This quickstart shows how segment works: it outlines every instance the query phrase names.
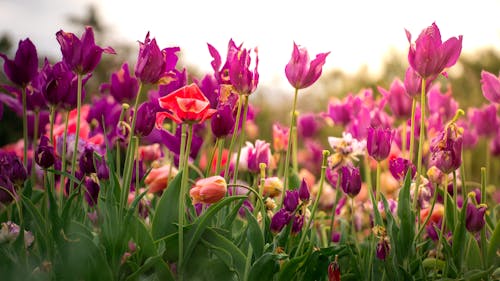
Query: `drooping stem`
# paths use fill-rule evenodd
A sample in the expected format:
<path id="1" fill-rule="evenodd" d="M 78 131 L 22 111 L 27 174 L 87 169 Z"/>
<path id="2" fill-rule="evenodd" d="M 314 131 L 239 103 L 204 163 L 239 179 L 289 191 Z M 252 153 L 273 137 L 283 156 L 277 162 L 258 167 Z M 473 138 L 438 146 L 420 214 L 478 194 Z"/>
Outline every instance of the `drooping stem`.
<path id="1" fill-rule="evenodd" d="M 186 209 L 185 204 L 185 199 L 187 191 L 188 178 L 189 172 L 189 156 L 191 148 L 191 144 L 193 136 L 193 125 L 188 123 L 188 134 L 186 144 L 186 148 L 183 154 L 184 158 L 183 162 L 181 184 L 181 188 L 179 197 L 178 224 L 178 243 L 179 254 L 178 263 L 178 276 L 179 280 L 183 280 L 183 257 L 184 251 L 183 247 L 184 241 L 184 233 L 183 229 L 185 224 L 185 213 Z"/>
<path id="2" fill-rule="evenodd" d="M 288 187 L 289 170 L 290 154 L 292 151 L 292 143 L 294 139 L 293 136 L 293 130 L 296 117 L 295 110 L 296 112 L 296 107 L 298 95 L 298 88 L 295 88 L 294 97 L 292 106 L 291 117 L 289 132 L 288 140 L 288 144 L 285 158 L 284 169 L 283 191 L 282 194 L 285 194 Z M 283 205 L 284 195 L 282 198 L 280 205 L 280 209 Z"/>
<path id="3" fill-rule="evenodd" d="M 23 152 L 23 165 L 28 168 L 28 161 L 27 163 L 28 158 L 27 154 L 28 148 L 28 133 L 27 114 L 27 110 L 26 91 L 26 87 L 22 87 L 21 92 L 22 97 L 23 115 L 23 143 L 24 141 L 23 147 L 24 145 Z"/>
<path id="4" fill-rule="evenodd" d="M 79 134 L 80 130 L 81 107 L 82 105 L 82 74 L 77 74 L 77 109 L 76 107 L 77 112 L 76 127 L 74 143 L 72 159 L 71 166 L 71 174 L 74 178 L 75 175 L 76 167 L 76 162 L 78 151 Z M 75 182 L 71 182 L 70 186 L 70 190 L 72 190 Z"/>
<path id="5" fill-rule="evenodd" d="M 327 159 L 329 155 L 330 154 L 328 150 L 323 150 L 323 158 L 321 168 L 321 173 L 320 178 L 319 189 L 313 204 L 309 221 L 307 223 L 304 223 L 304 226 L 302 230 L 301 238 L 297 247 L 297 251 L 295 252 L 295 256 L 299 256 L 301 254 L 303 243 L 304 245 L 306 234 L 308 229 L 310 229 L 314 219 L 319 202 L 323 189 L 324 182 L 326 169 L 327 167 Z M 315 234 L 315 231 L 311 231 L 311 238 L 312 240 Z"/>
<path id="6" fill-rule="evenodd" d="M 418 194 L 418 190 L 420 183 L 422 172 L 422 165 L 423 151 L 425 132 L 425 119 L 426 97 L 426 79 L 422 77 L 421 103 L 420 106 L 420 127 L 419 144 L 417 160 L 417 171 L 418 175 L 416 180 L 415 195 Z M 417 201 L 418 196 L 414 196 L 413 201 L 413 206 L 416 207 Z"/>
<path id="7" fill-rule="evenodd" d="M 249 101 L 248 96 L 243 95 L 244 101 L 244 110 L 241 127 L 241 132 L 239 138 L 239 144 L 237 148 L 237 155 L 235 165 L 234 175 L 233 180 L 233 184 L 236 183 L 238 176 L 239 163 L 241 154 L 241 149 L 245 140 L 245 134 L 246 122 L 249 104 Z"/>

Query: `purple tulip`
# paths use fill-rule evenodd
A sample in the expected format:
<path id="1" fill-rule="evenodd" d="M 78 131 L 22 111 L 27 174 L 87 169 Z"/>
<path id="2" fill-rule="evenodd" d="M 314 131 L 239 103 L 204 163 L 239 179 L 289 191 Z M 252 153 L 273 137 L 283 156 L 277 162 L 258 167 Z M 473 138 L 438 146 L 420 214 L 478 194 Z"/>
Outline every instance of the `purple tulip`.
<path id="1" fill-rule="evenodd" d="M 250 172 L 254 172 L 256 173 L 260 171 L 259 167 L 260 163 L 265 163 L 268 167 L 271 157 L 270 144 L 262 140 L 256 140 L 255 146 L 248 142 L 247 141 L 247 146 L 242 149 L 247 151 L 242 154 L 243 158 L 240 158 L 240 165 L 243 169 L 246 166 Z"/>
<path id="2" fill-rule="evenodd" d="M 498 77 L 491 73 L 484 70 L 481 73 L 481 87 L 484 97 L 493 103 L 500 103 L 500 74 Z"/>
<path id="3" fill-rule="evenodd" d="M 396 180 L 400 181 L 404 179 L 409 168 L 411 168 L 411 179 L 413 179 L 416 173 L 416 168 L 413 164 L 412 162 L 407 159 L 400 157 L 396 157 L 398 158 L 391 158 L 389 161 L 389 169 L 391 173 Z"/>
<path id="4" fill-rule="evenodd" d="M 350 165 L 346 165 L 348 166 L 343 166 L 340 171 L 341 179 L 340 181 L 340 185 L 343 191 L 348 195 L 352 197 L 356 196 L 360 191 L 361 189 L 361 178 L 359 168 L 354 167 Z"/>
<path id="5" fill-rule="evenodd" d="M 79 159 L 79 167 L 81 172 L 85 174 L 89 174 L 97 172 L 96 171 L 95 165 L 94 160 L 95 162 L 94 153 L 94 149 L 93 147 L 88 145 L 89 146 L 85 146 L 84 150 L 81 155 Z"/>
<path id="6" fill-rule="evenodd" d="M 303 138 L 309 138 L 314 136 L 319 130 L 319 126 L 316 115 L 312 113 L 308 113 L 300 115 L 297 121 L 297 128 L 299 135 Z"/>
<path id="7" fill-rule="evenodd" d="M 129 67 L 127 61 L 122 65 L 121 69 L 111 74 L 110 84 L 106 83 L 101 85 L 101 91 L 105 90 L 109 90 L 109 92 L 117 102 L 121 104 L 126 103 L 130 104 L 134 101 L 138 91 L 138 79 L 130 75 Z"/>
<path id="8" fill-rule="evenodd" d="M 393 131 L 389 129 L 376 128 L 370 127 L 368 128 L 367 143 L 367 150 L 369 155 L 379 162 L 387 158 L 390 152 L 393 135 Z"/>
<path id="9" fill-rule="evenodd" d="M 89 206 L 92 207 L 96 205 L 97 203 L 99 193 L 100 189 L 99 184 L 90 178 L 86 178 L 84 183 L 85 187 L 85 199 Z"/>
<path id="10" fill-rule="evenodd" d="M 341 233 L 336 231 L 333 231 L 331 235 L 331 241 L 335 243 L 338 243 L 340 241 L 341 237 Z"/>
<path id="11" fill-rule="evenodd" d="M 329 102 L 327 108 L 327 112 L 323 113 L 323 117 L 331 119 L 335 125 L 346 126 L 351 120 L 352 107 L 352 103 L 350 102 L 353 98 L 350 94 L 344 101 L 340 101 L 336 99 Z"/>
<path id="12" fill-rule="evenodd" d="M 49 104 L 69 110 L 76 108 L 77 102 L 77 76 L 68 67 L 64 62 L 58 62 L 49 70 L 48 70 L 46 86 L 42 93 Z M 91 76 L 85 76 L 82 81 L 83 86 Z M 85 97 L 85 92 L 82 87 L 82 101 Z"/>
<path id="13" fill-rule="evenodd" d="M 5 204 L 11 203 L 13 199 L 14 199 L 12 195 L 15 195 L 15 191 L 13 183 L 12 183 L 6 175 L 0 174 L 0 188 L 1 186 L 0 190 L 0 203 Z"/>
<path id="14" fill-rule="evenodd" d="M 377 244 L 376 249 L 376 254 L 377 258 L 381 260 L 385 260 L 390 251 L 390 245 L 387 239 L 381 238 Z"/>
<path id="15" fill-rule="evenodd" d="M 141 82 L 155 84 L 166 75 L 167 72 L 174 69 L 178 59 L 176 53 L 180 51 L 180 47 L 165 48 L 167 49 L 160 50 L 155 39 L 150 40 L 148 31 L 144 42 L 139 42 L 140 46 L 137 62 L 135 69 L 135 75 Z"/>
<path id="16" fill-rule="evenodd" d="M 15 185 L 20 185 L 26 180 L 27 176 L 27 170 L 24 166 L 19 158 L 14 152 L 9 152 L 0 150 L 0 174 L 5 176 Z"/>
<path id="17" fill-rule="evenodd" d="M 109 47 L 103 48 L 95 44 L 94 35 L 92 27 L 87 26 L 80 39 L 74 34 L 65 32 L 61 30 L 56 33 L 57 40 L 61 47 L 61 51 L 63 56 L 63 60 L 73 72 L 81 75 L 89 73 L 94 70 L 101 59 L 102 53 L 112 54 L 116 54 L 113 48 Z"/>
<path id="18" fill-rule="evenodd" d="M 216 48 L 210 44 L 206 44 L 208 45 L 209 52 L 213 59 L 211 63 L 212 67 L 214 71 L 214 75 L 216 79 L 219 84 L 231 84 L 230 79 L 229 72 L 230 64 L 233 59 L 234 55 L 241 51 L 242 43 L 237 47 L 235 43 L 231 38 L 228 44 L 228 50 L 225 64 L 223 66 L 222 63 L 221 57 Z"/>
<path id="19" fill-rule="evenodd" d="M 456 125 L 453 123 L 441 132 L 432 140 L 430 148 L 431 156 L 430 162 L 431 166 L 435 166 L 444 173 L 448 174 L 459 168 L 462 162 L 461 156 L 463 140 L 461 135 Z"/>
<path id="20" fill-rule="evenodd" d="M 109 169 L 104 158 L 101 158 L 101 160 L 97 160 L 97 176 L 99 180 L 108 180 L 109 178 Z"/>
<path id="21" fill-rule="evenodd" d="M 437 241 L 439 239 L 439 235 L 436 229 L 441 229 L 442 221 L 442 219 L 441 219 L 437 222 L 439 223 L 433 222 L 431 221 L 426 227 L 427 236 L 433 240 L 433 241 Z"/>
<path id="22" fill-rule="evenodd" d="M 466 214 L 466 228 L 469 232 L 474 233 L 479 231 L 483 228 L 485 224 L 485 220 L 484 215 L 487 209 L 486 205 L 482 204 L 480 204 L 477 206 L 469 202 L 467 205 Z"/>
<path id="23" fill-rule="evenodd" d="M 293 222 L 291 232 L 293 234 L 295 234 L 299 233 L 302 229 L 304 224 L 304 215 L 300 215 L 296 214 L 293 218 Z"/>
<path id="24" fill-rule="evenodd" d="M 290 60 L 285 68 L 285 73 L 287 78 L 289 82 L 293 87 L 297 89 L 301 89 L 306 88 L 310 86 L 318 80 L 322 72 L 322 68 L 325 63 L 326 58 L 330 52 L 317 54 L 314 60 L 310 61 L 309 55 L 307 49 L 300 47 L 294 42 L 293 52 Z"/>
<path id="25" fill-rule="evenodd" d="M 47 169 L 53 165 L 55 161 L 55 155 L 53 146 L 51 146 L 49 142 L 49 138 L 44 135 L 40 138 L 40 142 L 37 148 L 37 150 L 35 156 L 35 161 L 41 168 L 46 169 Z"/>
<path id="26" fill-rule="evenodd" d="M 291 217 L 290 213 L 288 212 L 284 209 L 280 209 L 277 213 L 275 213 L 271 220 L 270 227 L 271 231 L 276 234 L 280 232 L 290 221 Z"/>
<path id="27" fill-rule="evenodd" d="M 489 146 L 491 154 L 494 156 L 499 156 L 500 154 L 500 131 L 499 129 L 495 137 L 493 137 L 490 142 Z"/>
<path id="28" fill-rule="evenodd" d="M 37 52 L 36 48 L 29 38 L 19 41 L 18 48 L 16 52 L 14 60 L 10 60 L 4 53 L 0 53 L 0 57 L 4 59 L 4 70 L 7 77 L 16 85 L 21 87 L 25 87 L 36 77 L 38 69 L 38 59 Z"/>
<path id="29" fill-rule="evenodd" d="M 441 41 L 441 36 L 440 31 L 436 24 L 434 23 L 422 31 L 414 44 L 411 41 L 411 33 L 406 30 L 406 35 L 410 45 L 408 56 L 408 60 L 411 67 L 424 79 L 433 79 L 443 72 L 447 68 L 453 66 L 457 61 L 460 55 L 462 48 L 462 34 L 458 37 L 453 37 L 444 42 Z"/>
<path id="30" fill-rule="evenodd" d="M 478 136 L 491 137 L 495 135 L 499 128 L 499 121 L 496 113 L 497 109 L 494 104 L 490 104 L 477 109 L 472 109 L 468 113 L 471 122 Z"/>
<path id="31" fill-rule="evenodd" d="M 235 126 L 235 119 L 233 115 L 233 110 L 231 104 L 226 103 L 224 104 L 220 104 L 217 108 L 217 112 L 212 116 L 211 121 L 211 130 L 216 138 L 222 138 L 231 134 Z"/>
<path id="32" fill-rule="evenodd" d="M 138 136 L 146 136 L 150 134 L 155 125 L 156 119 L 156 113 L 155 106 L 150 102 L 145 102 L 138 107 L 137 114 L 137 119 L 135 129 L 135 134 Z"/>
<path id="33" fill-rule="evenodd" d="M 289 212 L 294 212 L 296 209 L 299 203 L 299 192 L 296 190 L 287 190 L 285 196 L 283 203 L 285 209 Z"/>
<path id="34" fill-rule="evenodd" d="M 310 194 L 308 185 L 304 178 L 303 178 L 301 182 L 301 184 L 298 191 L 299 197 L 302 202 L 305 202 L 309 201 L 310 197 Z"/>
<path id="35" fill-rule="evenodd" d="M 251 59 L 249 50 L 242 48 L 239 52 L 235 53 L 231 59 L 229 69 L 229 75 L 230 81 L 236 91 L 240 94 L 245 95 L 249 95 L 255 91 L 257 87 L 259 79 L 258 66 L 258 59 L 257 48 L 254 49 L 256 58 L 254 70 L 250 70 Z"/>
<path id="36" fill-rule="evenodd" d="M 453 98 L 451 88 L 449 85 L 445 94 L 440 91 L 441 87 L 440 83 L 436 83 L 429 89 L 428 94 L 428 106 L 430 114 L 437 114 L 444 120 L 449 120 L 453 118 L 455 114 L 459 107 L 458 102 Z"/>
<path id="37" fill-rule="evenodd" d="M 379 92 L 383 95 L 387 102 L 393 114 L 397 118 L 402 119 L 406 119 L 410 118 L 411 114 L 412 100 L 406 93 L 405 86 L 401 80 L 397 78 L 391 83 L 390 89 L 386 91 L 383 87 L 378 87 Z"/>
<path id="38" fill-rule="evenodd" d="M 219 99 L 220 93 L 222 89 L 214 75 L 208 74 L 206 75 L 205 75 L 201 81 L 199 81 L 195 79 L 193 79 L 196 84 L 198 85 L 202 92 L 207 98 L 210 102 L 210 107 L 213 108 L 217 108 L 219 101 Z"/>

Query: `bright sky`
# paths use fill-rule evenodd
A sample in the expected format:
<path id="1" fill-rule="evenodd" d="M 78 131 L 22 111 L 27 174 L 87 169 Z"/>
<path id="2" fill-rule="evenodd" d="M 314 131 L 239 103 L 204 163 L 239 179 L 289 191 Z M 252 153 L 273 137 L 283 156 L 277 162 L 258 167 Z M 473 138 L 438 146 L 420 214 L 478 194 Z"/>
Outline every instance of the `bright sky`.
<path id="1" fill-rule="evenodd" d="M 97 3 L 100 15 L 106 26 L 112 28 L 112 39 L 136 44 L 137 40 L 143 40 L 148 30 L 159 41 L 160 48 L 179 45 L 187 62 L 197 65 L 201 70 L 211 71 L 210 58 L 206 43 L 211 43 L 225 56 L 229 39 L 233 38 L 237 44 L 242 43 L 248 48 L 259 47 L 259 71 L 261 75 L 261 83 L 287 84 L 283 69 L 289 60 L 294 42 L 307 48 L 312 56 L 319 52 L 331 51 L 324 68 L 338 68 L 354 73 L 363 63 L 372 72 L 376 72 L 390 48 L 406 52 L 408 45 L 404 29 L 408 29 L 416 39 L 422 29 L 436 22 L 444 40 L 452 36 L 463 35 L 463 52 L 472 52 L 478 47 L 493 46 L 500 51 L 500 23 L 497 16 L 500 11 L 500 0 L 471 1 L 435 0 L 408 1 L 396 0 L 309 1 L 248 0 L 244 1 L 228 0 L 184 0 L 180 1 L 152 0 L 0 0 L 0 32 L 9 32 L 16 41 L 29 37 L 41 52 L 59 54 L 59 47 L 54 34 L 60 29 L 81 34 L 82 30 L 76 30 L 66 21 L 67 15 L 85 15 L 87 3 Z"/>

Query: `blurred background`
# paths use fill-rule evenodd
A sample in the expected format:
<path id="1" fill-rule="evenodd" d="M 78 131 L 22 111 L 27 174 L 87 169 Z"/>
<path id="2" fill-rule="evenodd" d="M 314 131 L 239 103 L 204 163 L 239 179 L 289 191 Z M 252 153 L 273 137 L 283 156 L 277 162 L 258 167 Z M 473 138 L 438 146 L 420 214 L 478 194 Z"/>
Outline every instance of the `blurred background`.
<path id="1" fill-rule="evenodd" d="M 150 0 L 134 1 L 102 0 L 0 0 L 0 51 L 12 57 L 20 39 L 30 38 L 37 47 L 40 60 L 47 56 L 52 63 L 62 58 L 55 34 L 60 29 L 81 35 L 86 24 L 94 27 L 97 43 L 102 46 L 112 46 L 117 52 L 117 56 L 105 56 L 87 86 L 88 97 L 97 93 L 98 85 L 109 79 L 111 73 L 117 70 L 124 60 L 135 66 L 139 40 L 143 41 L 148 30 L 156 38 L 161 48 L 176 46 L 181 48 L 179 67 L 187 67 L 190 78 L 199 78 L 212 71 L 210 63 L 212 59 L 207 48 L 207 43 L 213 44 L 225 58 L 228 41 L 232 38 L 237 44 L 243 43 L 246 48 L 258 47 L 260 81 L 258 89 L 251 97 L 251 102 L 260 110 L 256 121 L 259 126 L 260 138 L 270 138 L 272 121 L 280 121 L 287 124 L 293 93 L 284 73 L 284 68 L 290 58 L 294 42 L 307 48 L 312 57 L 321 52 L 331 52 L 326 61 L 323 74 L 319 81 L 299 94 L 298 109 L 302 112 L 325 112 L 327 101 L 334 96 L 340 98 L 350 93 L 356 93 L 366 88 L 372 88 L 375 95 L 379 95 L 377 85 L 387 89 L 396 76 L 402 79 L 408 65 L 406 57 L 409 44 L 404 29 L 411 31 L 414 41 L 422 29 L 436 22 L 441 31 L 443 41 L 453 36 L 463 35 L 463 50 L 458 64 L 449 70 L 449 79 L 440 78 L 445 88 L 450 83 L 454 96 L 464 109 L 485 103 L 479 83 L 481 69 L 499 74 L 500 68 L 500 0 L 486 0 L 481 2 L 444 0 L 440 1 L 398 1 L 394 0 L 366 1 L 357 0 L 351 1 L 266 1 L 262 0 L 246 1 L 168 1 Z M 20 135 L 20 120 L 6 109 L 0 128 L 0 146 L 17 140 Z M 5 83 L 5 77 L 0 77 L 0 82 Z"/>

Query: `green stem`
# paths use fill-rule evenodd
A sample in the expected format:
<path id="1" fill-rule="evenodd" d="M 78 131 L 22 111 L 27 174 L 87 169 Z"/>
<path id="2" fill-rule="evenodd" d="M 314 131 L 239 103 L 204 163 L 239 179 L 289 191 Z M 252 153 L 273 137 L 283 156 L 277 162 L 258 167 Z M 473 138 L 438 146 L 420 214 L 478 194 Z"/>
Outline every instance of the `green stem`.
<path id="1" fill-rule="evenodd" d="M 376 177 L 376 193 L 375 195 L 377 204 L 380 200 L 380 194 L 381 176 L 381 164 L 378 160 L 377 164 Z"/>
<path id="2" fill-rule="evenodd" d="M 61 162 L 62 160 L 61 172 L 66 172 L 67 163 L 66 159 L 67 143 L 67 137 L 69 122 L 69 112 L 66 112 L 65 117 L 65 128 L 63 138 L 62 151 Z M 65 178 L 64 174 L 61 174 L 60 179 L 60 192 L 61 200 L 62 200 L 64 193 L 65 183 L 64 178 Z"/>
<path id="3" fill-rule="evenodd" d="M 448 198 L 448 189 L 447 191 L 448 183 L 448 175 L 445 176 L 445 181 L 443 191 L 443 193 L 444 209 L 442 218 L 441 229 L 439 234 L 437 251 L 439 251 L 439 245 L 442 243 L 447 243 L 442 241 L 442 240 L 444 236 L 444 232 L 446 227 L 446 214 Z M 443 256 L 444 254 L 444 245 L 443 247 Z M 430 213 L 429 216 L 431 215 Z"/>
<path id="4" fill-rule="evenodd" d="M 416 104 L 417 102 L 415 98 L 413 98 L 412 103 L 411 119 L 410 130 L 410 142 L 409 153 L 409 157 L 408 159 L 413 163 L 414 146 L 415 136 L 414 138 L 415 132 L 415 118 Z"/>
<path id="5" fill-rule="evenodd" d="M 205 177 L 207 177 L 212 173 L 212 169 L 211 168 L 213 163 L 216 150 L 217 150 L 218 144 L 220 140 L 219 138 L 216 138 L 216 141 L 208 159 L 209 161 L 207 164 L 206 170 L 205 173 Z"/>
<path id="6" fill-rule="evenodd" d="M 121 175 L 121 148 L 119 144 L 119 142 L 116 143 L 118 144 L 116 147 L 116 172 L 119 178 Z M 128 104 L 123 104 L 121 110 L 119 118 L 118 124 L 124 120 L 125 113 L 128 108 L 129 108 Z"/>
<path id="7" fill-rule="evenodd" d="M 351 235 L 353 239 L 354 244 L 357 244 L 356 232 L 355 227 L 355 209 L 354 198 L 353 196 L 349 196 L 351 197 Z"/>
<path id="8" fill-rule="evenodd" d="M 439 187 L 440 186 L 436 186 L 436 189 L 434 192 L 430 209 L 428 215 L 423 223 L 418 229 L 417 235 L 415 236 L 414 241 L 414 242 L 418 241 L 419 238 L 422 232 L 429 221 L 430 219 L 435 206 L 435 204 L 437 200 L 437 195 L 438 191 L 437 190 Z"/>
<path id="9" fill-rule="evenodd" d="M 23 116 L 23 139 L 24 143 L 23 154 L 23 165 L 28 168 L 28 161 L 27 163 L 28 158 L 27 154 L 28 148 L 28 133 L 27 114 L 27 110 L 26 91 L 26 87 L 22 87 L 21 92 L 22 96 Z"/>
<path id="10" fill-rule="evenodd" d="M 488 264 L 487 259 L 487 250 L 486 231 L 486 227 L 481 228 L 480 239 L 480 243 L 481 255 L 483 263 L 483 269 L 487 269 Z M 481 167 L 481 204 L 486 204 L 486 188 L 487 172 L 485 167 Z"/>
<path id="11" fill-rule="evenodd" d="M 223 138 L 219 140 L 218 145 L 218 151 L 216 167 L 215 175 L 219 175 L 220 173 L 221 166 L 222 160 L 223 151 L 225 140 L 224 138 Z"/>
<path id="12" fill-rule="evenodd" d="M 250 269 L 253 253 L 253 249 L 251 245 L 249 245 L 247 252 L 247 256 L 245 265 L 245 269 L 244 274 L 245 274 L 243 280 L 246 281 L 248 280 L 248 276 L 249 276 Z"/>
<path id="13" fill-rule="evenodd" d="M 338 173 L 336 185 L 336 193 L 335 200 L 334 204 L 332 208 L 332 215 L 330 225 L 330 240 L 332 239 L 334 231 L 334 225 L 336 213 L 336 209 L 342 193 L 341 194 L 340 185 L 340 179 L 341 175 L 342 174 Z"/>
<path id="14" fill-rule="evenodd" d="M 406 152 L 407 140 L 407 126 L 406 122 L 403 122 L 402 127 L 402 137 L 401 135 L 402 143 L 402 155 L 404 156 Z"/>
<path id="15" fill-rule="evenodd" d="M 292 136 L 293 140 L 292 145 L 292 159 L 293 169 L 294 173 L 298 174 L 298 143 L 297 128 L 296 124 L 297 120 L 297 116 L 295 116 L 294 119 L 294 125 L 292 129 Z"/>
<path id="16" fill-rule="evenodd" d="M 32 147 L 33 145 L 32 152 L 33 150 L 33 155 L 35 154 L 37 149 L 38 133 L 39 121 L 40 113 L 37 109 L 34 113 L 34 133 Z M 31 175 L 33 185 L 35 184 L 36 180 L 36 165 L 33 157 Z"/>
<path id="17" fill-rule="evenodd" d="M 321 174 L 320 178 L 319 189 L 312 207 L 310 218 L 306 225 L 306 223 L 305 222 L 302 230 L 301 237 L 301 238 L 297 247 L 297 251 L 295 253 L 295 257 L 296 257 L 301 254 L 302 248 L 303 245 L 305 240 L 306 234 L 308 231 L 307 230 L 311 228 L 317 208 L 318 208 L 319 200 L 321 196 L 323 188 L 325 176 L 325 172 L 327 167 L 327 159 L 329 155 L 329 151 L 327 150 L 323 150 L 323 157 L 321 169 Z M 314 235 L 315 235 L 314 231 L 311 231 L 311 240 Z"/>
<path id="18" fill-rule="evenodd" d="M 417 160 L 417 169 L 418 175 L 416 180 L 415 195 L 417 195 L 422 173 L 422 165 L 423 151 L 425 132 L 425 126 L 426 92 L 426 79 L 422 77 L 421 105 L 420 106 L 421 115 L 420 122 L 420 127 L 419 144 Z M 417 201 L 417 197 L 419 196 L 414 196 L 413 201 L 413 205 L 416 209 Z"/>
<path id="19" fill-rule="evenodd" d="M 193 135 L 193 125 L 188 123 L 188 133 L 186 145 L 186 148 L 183 154 L 184 158 L 183 163 L 181 183 L 181 189 L 179 197 L 179 201 L 178 220 L 179 220 L 178 229 L 179 244 L 178 246 L 179 250 L 178 263 L 178 276 L 179 280 L 183 280 L 183 270 L 184 262 L 183 258 L 184 252 L 184 236 L 185 214 L 186 209 L 185 204 L 185 199 L 187 191 L 188 178 L 189 172 L 189 164 L 188 166 L 189 158 L 189 153 L 191 148 L 191 144 Z"/>
<path id="20" fill-rule="evenodd" d="M 238 130 L 240 123 L 241 110 L 243 106 L 242 96 L 239 96 L 238 103 L 237 112 L 235 121 L 235 125 L 231 139 L 229 147 L 229 157 L 231 157 L 233 152 L 234 145 L 238 132 Z M 229 175 L 230 162 L 232 161 L 227 161 L 225 169 L 224 177 L 226 180 L 227 183 L 230 180 Z"/>
<path id="21" fill-rule="evenodd" d="M 79 134 L 80 130 L 81 107 L 82 105 L 82 74 L 77 74 L 77 110 L 76 129 L 75 136 L 72 159 L 71 166 L 71 175 L 75 177 L 76 167 L 76 163 L 78 151 Z M 74 189 L 73 188 L 74 182 L 70 182 L 70 190 Z"/>
<path id="22" fill-rule="evenodd" d="M 287 149 L 286 154 L 284 166 L 284 173 L 283 190 L 282 195 L 283 193 L 282 199 L 280 203 L 280 209 L 283 205 L 284 195 L 285 194 L 288 187 L 289 167 L 290 158 L 290 154 L 292 151 L 293 134 L 294 122 L 296 118 L 296 114 L 295 114 L 298 95 L 298 88 L 295 88 L 294 97 L 292 106 L 291 117 L 289 132 Z"/>
<path id="23" fill-rule="evenodd" d="M 489 140 L 487 137 L 485 140 L 485 162 L 485 185 L 488 185 L 489 181 L 490 168 L 491 164 L 491 154 L 489 148 Z"/>
<path id="24" fill-rule="evenodd" d="M 453 201 L 455 205 L 454 210 L 454 221 L 456 222 L 458 219 L 458 207 L 457 198 L 458 194 L 457 181 L 456 171 L 453 171 Z M 465 182 L 462 186 L 462 191 L 464 191 L 465 186 Z M 462 192 L 463 195 L 464 193 L 467 197 L 467 194 Z"/>
<path id="25" fill-rule="evenodd" d="M 185 151 L 187 135 L 187 124 L 182 124 L 181 127 L 181 140 L 179 156 L 179 162 L 178 164 L 179 170 L 183 168 L 184 166 Z"/>
<path id="26" fill-rule="evenodd" d="M 237 149 L 237 155 L 235 165 L 234 175 L 233 179 L 233 183 L 236 183 L 238 176 L 239 164 L 241 153 L 241 149 L 245 140 L 245 134 L 246 122 L 249 104 L 249 101 L 248 96 L 243 95 L 242 98 L 244 98 L 244 110 L 242 123 L 241 128 L 241 132 L 239 138 L 239 145 Z"/>

